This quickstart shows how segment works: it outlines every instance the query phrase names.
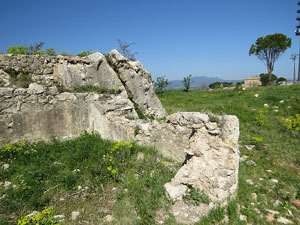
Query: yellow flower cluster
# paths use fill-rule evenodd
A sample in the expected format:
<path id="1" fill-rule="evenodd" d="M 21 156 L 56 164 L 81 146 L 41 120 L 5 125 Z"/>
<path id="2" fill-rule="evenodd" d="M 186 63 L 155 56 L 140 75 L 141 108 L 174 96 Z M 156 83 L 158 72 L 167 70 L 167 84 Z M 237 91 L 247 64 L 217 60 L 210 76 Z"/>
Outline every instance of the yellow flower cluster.
<path id="1" fill-rule="evenodd" d="M 16 152 L 20 152 L 24 150 L 25 142 L 23 141 L 19 142 L 18 144 L 14 145 L 7 144 L 2 148 L 1 149 L 2 152 L 8 152 L 12 153 Z"/>
<path id="2" fill-rule="evenodd" d="M 256 142 L 262 142 L 263 140 L 263 138 L 259 137 L 252 137 L 252 140 Z"/>
<path id="3" fill-rule="evenodd" d="M 281 121 L 284 127 L 287 129 L 291 130 L 300 131 L 300 114 L 296 114 L 295 117 L 281 118 Z"/>
<path id="4" fill-rule="evenodd" d="M 112 175 L 117 175 L 117 168 L 112 168 L 118 163 L 116 157 L 119 155 L 120 155 L 122 148 L 127 148 L 132 149 L 134 146 L 134 141 L 132 140 L 129 141 L 129 144 L 127 144 L 125 139 L 124 139 L 119 142 L 115 141 L 114 140 L 113 145 L 109 153 L 103 155 L 103 159 L 110 165 L 107 167 L 107 171 L 111 172 Z M 124 161 L 124 159 L 122 159 L 122 164 Z"/>
<path id="5" fill-rule="evenodd" d="M 53 215 L 54 209 L 51 207 L 45 207 L 43 211 L 42 209 L 42 212 L 38 212 L 34 213 L 31 217 L 25 216 L 18 220 L 18 221 L 17 225 L 44 225 L 49 224 L 56 225 L 60 225 L 56 218 L 55 220 L 53 217 Z"/>
<path id="6" fill-rule="evenodd" d="M 268 110 L 259 110 L 259 113 L 257 117 L 256 115 L 256 120 L 258 121 L 260 125 L 264 125 L 266 121 L 268 118 Z"/>
<path id="7" fill-rule="evenodd" d="M 164 161 L 161 163 L 164 164 L 167 168 L 169 165 L 169 163 Z"/>

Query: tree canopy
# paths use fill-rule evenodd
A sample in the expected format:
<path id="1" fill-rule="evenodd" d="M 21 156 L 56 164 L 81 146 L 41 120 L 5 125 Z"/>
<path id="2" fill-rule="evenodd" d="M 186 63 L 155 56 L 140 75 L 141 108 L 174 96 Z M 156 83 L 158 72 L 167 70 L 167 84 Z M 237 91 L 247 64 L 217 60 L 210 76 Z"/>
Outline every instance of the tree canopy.
<path id="1" fill-rule="evenodd" d="M 285 35 L 280 33 L 276 33 L 274 34 L 268 35 L 264 37 L 259 37 L 256 41 L 254 45 L 253 43 L 249 51 L 249 55 L 255 54 L 260 60 L 262 60 L 267 67 L 269 76 L 269 84 L 271 84 L 272 78 L 272 73 L 274 69 L 274 65 L 275 63 L 278 59 L 281 54 L 285 52 L 286 49 L 291 47 L 292 41 L 291 43 L 291 38 L 289 38 Z"/>

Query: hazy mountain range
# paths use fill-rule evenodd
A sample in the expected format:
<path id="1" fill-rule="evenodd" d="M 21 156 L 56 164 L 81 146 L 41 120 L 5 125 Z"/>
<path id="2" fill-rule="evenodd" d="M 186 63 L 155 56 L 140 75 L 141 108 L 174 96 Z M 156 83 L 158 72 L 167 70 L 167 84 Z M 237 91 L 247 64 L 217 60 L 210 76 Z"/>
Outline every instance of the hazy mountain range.
<path id="1" fill-rule="evenodd" d="M 192 77 L 191 80 L 191 89 L 199 89 L 200 85 L 202 84 L 206 84 L 207 86 L 212 83 L 217 82 L 232 82 L 234 83 L 239 82 L 244 80 L 226 80 L 216 77 L 209 77 L 203 76 L 199 76 L 197 77 Z M 169 80 L 169 82 L 172 83 L 165 88 L 167 89 L 184 89 L 183 80 Z"/>

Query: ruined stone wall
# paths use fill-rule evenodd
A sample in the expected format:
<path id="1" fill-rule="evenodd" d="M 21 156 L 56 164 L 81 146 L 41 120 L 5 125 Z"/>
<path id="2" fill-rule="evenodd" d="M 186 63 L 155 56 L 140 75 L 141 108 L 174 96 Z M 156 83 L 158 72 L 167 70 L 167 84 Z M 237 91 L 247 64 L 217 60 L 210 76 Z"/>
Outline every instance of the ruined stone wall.
<path id="1" fill-rule="evenodd" d="M 32 56 L 31 63 L 40 62 L 36 64 L 37 70 L 29 70 L 34 74 L 41 77 L 51 77 L 58 82 L 72 88 L 78 85 L 91 84 L 103 85 L 109 87 L 118 84 L 121 91 L 115 94 L 77 93 L 64 92 L 59 93 L 55 82 L 38 82 L 30 84 L 29 88 L 19 88 L 6 82 L 6 87 L 0 87 L 0 144 L 25 140 L 37 141 L 42 140 L 49 140 L 53 137 L 64 139 L 76 137 L 86 131 L 97 131 L 103 138 L 112 140 L 133 139 L 139 144 L 154 146 L 164 155 L 184 164 L 173 179 L 165 185 L 167 193 L 175 202 L 172 208 L 174 215 L 178 222 L 185 223 L 193 223 L 218 204 L 225 205 L 230 198 L 236 194 L 238 187 L 238 172 L 239 152 L 238 148 L 239 124 L 236 116 L 219 116 L 203 114 L 199 112 L 185 112 L 166 115 L 165 111 L 155 94 L 150 73 L 142 68 L 140 62 L 132 62 L 120 55 L 117 51 L 113 50 L 109 55 L 110 63 L 101 53 L 96 53 L 74 64 L 63 57 Z M 198 188 L 206 193 L 211 200 L 210 204 L 201 204 L 197 206 L 186 205 L 182 199 L 189 187 Z M 2 75 L 7 81 L 9 75 L 2 70 L 11 67 L 16 69 L 27 68 L 24 63 L 19 65 L 16 60 L 18 57 L 5 55 L 0 57 L 0 80 Z M 138 105 L 147 115 L 154 115 L 158 117 L 166 116 L 166 120 L 162 122 L 146 119 L 139 119 L 134 103 Z M 188 210 L 191 216 L 187 218 L 182 214 Z M 27 56 L 22 57 L 20 61 L 24 62 Z M 44 73 L 47 68 L 48 73 L 43 75 L 38 73 Z M 51 59 L 50 63 L 46 63 L 47 59 Z M 8 63 L 11 57 L 12 63 Z"/>

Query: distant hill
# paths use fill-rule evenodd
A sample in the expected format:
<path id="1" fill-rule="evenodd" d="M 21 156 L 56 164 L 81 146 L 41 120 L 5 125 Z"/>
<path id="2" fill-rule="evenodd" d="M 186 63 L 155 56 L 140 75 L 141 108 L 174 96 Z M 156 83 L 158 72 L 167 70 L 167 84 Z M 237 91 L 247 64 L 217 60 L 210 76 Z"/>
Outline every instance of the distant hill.
<path id="1" fill-rule="evenodd" d="M 244 80 L 226 80 L 216 77 L 210 77 L 200 76 L 198 77 L 192 77 L 191 79 L 192 81 L 191 85 L 191 89 L 199 89 L 199 86 L 204 83 L 208 86 L 210 84 L 216 82 L 232 82 L 234 83 L 239 82 Z M 170 80 L 171 84 L 166 87 L 166 89 L 184 89 L 183 83 L 182 80 Z"/>

